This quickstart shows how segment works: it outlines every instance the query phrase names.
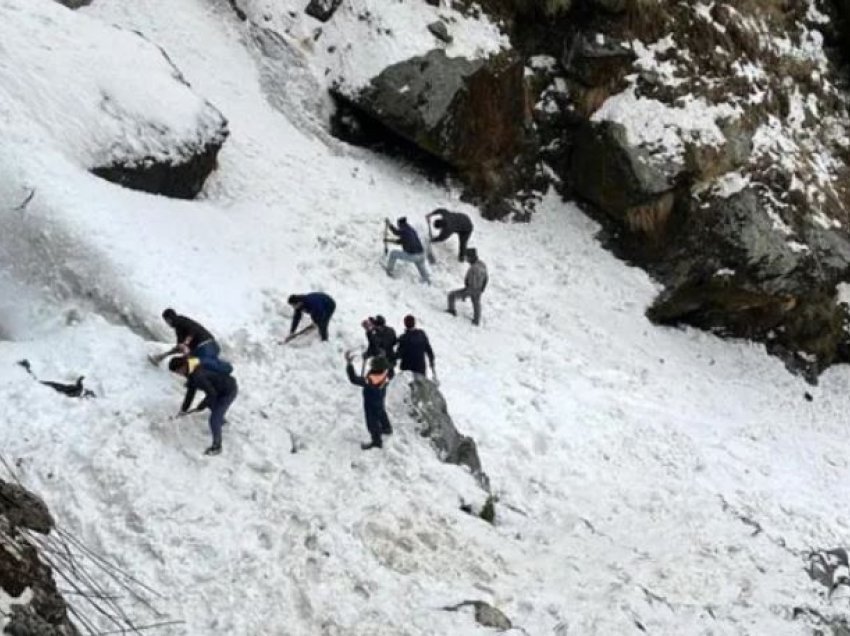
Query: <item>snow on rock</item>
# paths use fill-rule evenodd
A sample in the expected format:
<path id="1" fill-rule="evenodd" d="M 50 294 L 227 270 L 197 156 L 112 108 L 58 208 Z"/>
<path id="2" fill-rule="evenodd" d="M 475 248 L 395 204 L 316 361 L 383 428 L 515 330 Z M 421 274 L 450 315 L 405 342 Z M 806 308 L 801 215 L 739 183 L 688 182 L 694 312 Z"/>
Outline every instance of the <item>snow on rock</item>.
<path id="1" fill-rule="evenodd" d="M 328 90 L 369 118 L 455 168 L 477 192 L 489 194 L 511 188 L 505 184 L 517 181 L 507 167 L 518 154 L 523 143 L 526 101 L 521 60 L 510 52 L 509 42 L 484 14 L 471 18 L 454 9 L 435 7 L 423 2 L 378 2 L 374 0 L 358 0 L 341 4 L 321 27 L 301 9 L 301 3 L 240 0 L 237 5 L 255 24 L 276 33 L 309 60 L 315 75 Z M 434 24 L 441 25 L 435 36 Z"/>
<path id="2" fill-rule="evenodd" d="M 58 152 L 75 164 L 128 187 L 185 198 L 195 196 L 215 164 L 215 157 L 227 134 L 226 121 L 219 111 L 193 92 L 166 54 L 139 34 L 116 28 L 64 8 L 51 0 L 1 0 L 0 5 L 0 38 L 3 54 L 0 70 L 0 129 L 5 143 L 23 143 L 40 148 L 39 152 Z M 140 69 L 139 73 L 127 73 L 128 68 Z"/>
<path id="3" fill-rule="evenodd" d="M 681 99 L 671 106 L 655 99 L 639 97 L 631 88 L 606 100 L 600 109 L 593 114 L 592 121 L 609 121 L 621 124 L 625 130 L 629 143 L 648 151 L 653 159 L 657 157 L 659 161 L 672 160 L 684 165 L 685 152 L 687 144 L 715 146 L 721 146 L 727 141 L 718 124 L 720 120 L 733 121 L 741 116 L 743 110 L 731 104 L 710 104 L 701 98 L 690 96 Z"/>
<path id="4" fill-rule="evenodd" d="M 317 76 L 324 77 L 327 84 L 347 94 L 354 94 L 387 67 L 402 61 L 425 54 L 436 47 L 437 42 L 427 26 L 441 19 L 447 23 L 452 42 L 444 47 L 447 56 L 473 60 L 488 57 L 510 47 L 508 40 L 485 14 L 475 17 L 466 16 L 454 9 L 433 6 L 423 1 L 348 0 L 337 8 L 328 22 L 321 24 L 306 14 L 302 0 L 236 0 L 239 7 L 256 23 L 279 31 L 298 41 L 314 61 Z"/>

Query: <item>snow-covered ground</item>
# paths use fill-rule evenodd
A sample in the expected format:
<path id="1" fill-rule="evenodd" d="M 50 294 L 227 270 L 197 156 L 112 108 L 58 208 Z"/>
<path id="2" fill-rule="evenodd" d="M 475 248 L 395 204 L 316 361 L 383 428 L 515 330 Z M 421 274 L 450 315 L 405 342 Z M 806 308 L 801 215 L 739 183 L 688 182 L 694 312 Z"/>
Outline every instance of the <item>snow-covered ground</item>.
<path id="1" fill-rule="evenodd" d="M 156 607 L 184 624 L 160 630 L 164 634 L 398 636 L 488 633 L 467 614 L 439 610 L 466 599 L 484 599 L 499 607 L 529 634 L 806 634 L 811 628 L 790 619 L 794 606 L 824 607 L 804 568 L 807 549 L 845 545 L 850 519 L 843 506 L 850 469 L 845 447 L 846 370 L 833 368 L 814 389 L 791 376 L 758 346 L 721 341 L 701 332 L 653 328 L 643 314 L 657 289 L 643 272 L 620 263 L 595 242 L 596 224 L 551 196 L 528 226 L 477 222 L 473 242 L 491 271 L 482 329 L 443 313 L 446 292 L 460 283 L 465 269 L 454 259 L 454 244 L 439 247 L 433 287 L 421 287 L 413 270 L 402 265 L 393 281 L 380 268 L 383 217 L 419 217 L 439 205 L 478 214 L 445 190 L 381 157 L 330 140 L 310 113 L 292 113 L 268 96 L 268 61 L 259 60 L 248 26 L 238 21 L 223 0 L 103 1 L 81 11 L 88 17 L 138 30 L 165 49 L 193 87 L 228 117 L 231 133 L 202 201 L 177 201 L 121 189 L 28 142 L 0 145 L 0 200 L 2 204 L 0 335 L 0 402 L 4 456 L 16 463 L 22 481 L 45 497 L 61 525 L 162 593 Z M 439 463 L 405 411 L 405 380 L 396 380 L 388 397 L 396 433 L 383 452 L 362 453 L 357 443 L 365 438 L 360 393 L 344 378 L 343 351 L 362 344 L 361 318 L 381 312 L 397 327 L 407 312 L 417 315 L 436 349 L 441 385 L 458 428 L 474 437 L 499 500 L 495 527 L 458 510 L 461 499 L 481 505 L 485 497 L 465 471 Z M 167 336 L 158 314 L 167 305 L 205 322 L 223 341 L 241 386 L 219 458 L 202 457 L 209 436 L 203 416 L 172 420 L 183 394 L 179 380 L 145 362 L 145 354 L 165 347 L 146 338 Z M 339 304 L 328 345 L 310 339 L 280 346 L 288 327 L 287 294 L 319 289 L 333 294 Z M 71 380 L 83 373 L 99 399 L 72 401 L 35 382 L 14 362 L 26 357 L 41 378 Z M 297 71 L 288 83 L 284 67 L 277 87 L 306 104 L 316 86 Z M 13 209 L 33 187 L 36 195 L 23 210 Z M 156 621 L 139 606 L 139 622 Z"/>

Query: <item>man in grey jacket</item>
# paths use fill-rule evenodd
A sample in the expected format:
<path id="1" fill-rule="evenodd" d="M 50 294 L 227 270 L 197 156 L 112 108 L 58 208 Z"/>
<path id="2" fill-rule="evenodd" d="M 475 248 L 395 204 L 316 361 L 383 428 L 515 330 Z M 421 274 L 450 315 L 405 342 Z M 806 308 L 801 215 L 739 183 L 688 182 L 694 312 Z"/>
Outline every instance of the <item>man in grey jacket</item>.
<path id="1" fill-rule="evenodd" d="M 488 282 L 488 275 L 486 265 L 478 258 L 476 249 L 468 248 L 465 255 L 465 259 L 470 265 L 466 274 L 463 288 L 452 291 L 448 294 L 448 313 L 457 316 L 455 305 L 457 300 L 464 300 L 468 298 L 472 300 L 474 314 L 472 323 L 479 326 L 481 315 L 481 296 L 485 290 Z"/>

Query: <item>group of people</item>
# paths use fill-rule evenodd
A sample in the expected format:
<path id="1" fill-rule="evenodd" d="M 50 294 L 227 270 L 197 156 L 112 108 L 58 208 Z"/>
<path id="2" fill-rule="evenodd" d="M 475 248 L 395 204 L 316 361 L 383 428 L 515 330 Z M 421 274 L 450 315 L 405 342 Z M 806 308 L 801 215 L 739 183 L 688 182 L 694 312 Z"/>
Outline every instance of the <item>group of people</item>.
<path id="1" fill-rule="evenodd" d="M 435 356 L 426 333 L 417 327 L 415 317 L 409 314 L 403 319 L 404 331 L 400 337 L 381 315 L 368 318 L 361 323 L 367 337 L 367 347 L 362 353 L 363 367 L 358 375 L 353 365 L 354 352 L 345 353 L 346 371 L 350 382 L 362 388 L 365 419 L 371 441 L 360 445 L 363 450 L 383 447 L 383 436 L 392 434 L 392 427 L 385 408 L 386 390 L 398 364 L 401 371 L 410 371 L 415 378 L 425 378 L 428 366 L 435 378 Z M 162 319 L 175 331 L 176 343 L 173 348 L 150 359 L 155 365 L 172 356 L 168 364 L 169 370 L 186 378 L 186 393 L 177 417 L 208 409 L 212 444 L 203 452 L 207 455 L 218 455 L 222 449 L 222 428 L 227 423 L 226 414 L 239 392 L 231 363 L 220 357 L 220 348 L 213 335 L 199 323 L 169 308 L 162 312 Z M 390 251 L 386 264 L 386 272 L 392 277 L 396 262 L 400 260 L 411 262 L 416 266 L 423 282 L 431 284 L 425 259 L 435 262 L 430 244 L 444 241 L 456 234 L 459 240 L 458 260 L 469 264 L 463 287 L 448 293 L 446 312 L 456 316 L 456 301 L 471 299 L 473 306 L 473 325 L 481 325 L 481 297 L 488 283 L 487 266 L 478 258 L 477 250 L 467 246 L 474 227 L 468 216 L 440 208 L 427 215 L 430 240 L 427 253 L 415 229 L 402 216 L 394 226 L 387 218 L 384 225 L 394 238 L 385 235 L 384 242 L 400 244 L 401 249 Z M 334 298 L 322 292 L 290 295 L 287 301 L 294 311 L 289 333 L 284 343 L 316 329 L 322 341 L 329 340 L 328 327 L 336 308 Z M 311 324 L 297 331 L 305 312 L 311 319 Z M 198 391 L 205 395 L 194 409 L 192 404 Z M 431 223 L 439 232 L 435 237 L 431 233 Z"/>
<path id="2" fill-rule="evenodd" d="M 453 235 L 458 235 L 458 261 L 469 263 L 470 267 L 466 274 L 463 287 L 449 292 L 447 299 L 447 312 L 457 316 L 456 305 L 457 300 L 471 300 L 473 307 L 473 325 L 480 326 L 481 314 L 481 299 L 488 282 L 488 274 L 486 266 L 479 258 L 476 249 L 467 246 L 474 228 L 471 219 L 465 214 L 439 208 L 426 215 L 430 240 L 427 253 L 415 229 L 410 225 L 405 217 L 400 217 L 394 226 L 389 219 L 385 219 L 385 227 L 395 238 L 385 235 L 384 242 L 399 244 L 401 249 L 392 250 L 389 254 L 386 266 L 387 275 L 393 276 L 396 263 L 401 260 L 413 263 L 417 268 L 423 283 L 430 284 L 430 278 L 425 259 L 432 263 L 436 262 L 430 244 L 445 241 Z M 436 236 L 431 235 L 431 225 L 439 231 Z"/>

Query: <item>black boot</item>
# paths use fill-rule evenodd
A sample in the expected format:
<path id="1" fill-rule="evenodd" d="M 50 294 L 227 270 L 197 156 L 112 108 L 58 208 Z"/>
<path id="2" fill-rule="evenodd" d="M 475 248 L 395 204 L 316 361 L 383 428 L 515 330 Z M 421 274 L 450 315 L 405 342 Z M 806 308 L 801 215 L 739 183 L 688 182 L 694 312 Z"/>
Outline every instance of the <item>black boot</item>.
<path id="1" fill-rule="evenodd" d="M 212 456 L 221 454 L 222 448 L 220 444 L 213 444 L 208 448 L 204 451 L 204 455 Z"/>
<path id="2" fill-rule="evenodd" d="M 382 449 L 382 444 L 380 440 L 376 441 L 374 440 L 368 443 L 361 443 L 361 449 L 365 451 L 365 450 L 369 450 L 375 448 Z"/>

